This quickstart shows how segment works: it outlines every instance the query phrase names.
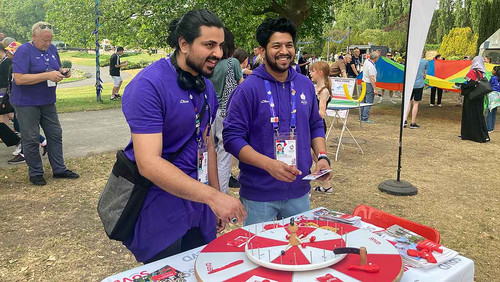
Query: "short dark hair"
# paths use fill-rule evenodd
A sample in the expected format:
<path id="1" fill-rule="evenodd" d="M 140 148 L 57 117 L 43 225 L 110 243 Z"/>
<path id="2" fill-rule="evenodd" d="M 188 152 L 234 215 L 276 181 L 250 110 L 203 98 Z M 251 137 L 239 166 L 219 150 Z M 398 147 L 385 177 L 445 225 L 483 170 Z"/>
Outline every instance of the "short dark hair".
<path id="1" fill-rule="evenodd" d="M 360 48 L 358 47 L 354 47 L 353 50 L 360 50 Z"/>
<path id="2" fill-rule="evenodd" d="M 182 37 L 190 44 L 198 37 L 200 36 L 200 27 L 203 26 L 223 28 L 223 24 L 217 16 L 211 12 L 205 9 L 198 10 L 193 10 L 186 13 L 180 18 L 175 19 L 170 22 L 168 30 L 169 34 L 167 40 L 168 45 L 175 49 L 179 49 L 179 38 Z"/>
<path id="3" fill-rule="evenodd" d="M 244 61 L 248 59 L 248 53 L 244 50 L 239 48 L 234 51 L 233 56 L 235 58 L 240 62 L 240 64 L 244 62 Z"/>
<path id="4" fill-rule="evenodd" d="M 222 48 L 223 54 L 222 59 L 226 59 L 232 57 L 235 50 L 234 35 L 227 27 L 224 27 L 224 44 Z"/>
<path id="5" fill-rule="evenodd" d="M 124 51 L 124 48 L 120 46 L 116 48 L 116 52 Z"/>
<path id="6" fill-rule="evenodd" d="M 292 37 L 293 42 L 295 43 L 296 37 L 296 28 L 293 22 L 287 18 L 278 18 L 268 19 L 261 23 L 257 29 L 256 34 L 256 38 L 258 42 L 261 46 L 265 48 L 269 42 L 269 38 L 276 32 L 290 33 Z"/>
<path id="7" fill-rule="evenodd" d="M 440 55 L 442 54 L 438 54 L 434 57 L 436 60 L 443 56 Z"/>
<path id="8" fill-rule="evenodd" d="M 303 54 L 301 55 L 307 55 L 309 53 L 305 51 L 301 53 Z"/>

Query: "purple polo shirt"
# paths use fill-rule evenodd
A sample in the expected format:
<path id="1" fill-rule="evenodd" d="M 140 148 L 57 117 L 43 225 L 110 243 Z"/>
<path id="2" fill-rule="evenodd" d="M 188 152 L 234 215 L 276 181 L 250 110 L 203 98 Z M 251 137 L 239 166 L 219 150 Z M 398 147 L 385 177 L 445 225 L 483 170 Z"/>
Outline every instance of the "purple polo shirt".
<path id="1" fill-rule="evenodd" d="M 203 93 L 189 92 L 181 89 L 177 83 L 177 74 L 169 59 L 164 58 L 150 65 L 137 74 L 124 90 L 122 109 L 132 133 L 143 134 L 162 133 L 163 139 L 162 158 L 167 159 L 189 139 L 188 144 L 173 162 L 175 166 L 191 177 L 196 179 L 197 167 L 197 147 L 196 138 L 192 138 L 195 127 L 195 109 L 201 108 L 204 102 Z M 134 254 L 138 261 L 146 261 L 170 245 L 185 234 L 191 227 L 200 227 L 204 239 L 207 243 L 216 238 L 216 225 L 215 216 L 207 205 L 179 198 L 153 184 L 147 195 L 132 237 L 124 243 Z M 212 84 L 209 80 L 205 78 L 206 90 L 210 111 L 206 110 L 201 126 L 202 132 L 207 126 L 210 114 L 214 120 L 218 106 L 217 97 Z M 124 150 L 128 158 L 135 162 L 132 140 Z M 193 100 L 189 99 L 191 93 Z"/>
<path id="2" fill-rule="evenodd" d="M 53 70 L 59 70 L 61 66 L 61 61 L 55 46 L 51 45 L 47 51 L 43 52 L 38 49 L 35 45 L 30 42 L 26 42 L 17 49 L 13 58 L 13 73 L 31 74 L 35 74 Z M 31 85 L 17 85 L 13 78 L 10 102 L 17 106 L 39 106 L 53 104 L 56 102 L 56 87 L 48 87 L 47 81 L 45 81 Z"/>
<path id="3" fill-rule="evenodd" d="M 291 94 L 290 89 L 292 80 L 297 94 L 296 100 L 297 120 L 296 132 L 297 136 L 297 165 L 302 174 L 294 182 L 290 183 L 277 180 L 266 171 L 243 162 L 239 162 L 240 174 L 240 196 L 250 200 L 264 202 L 299 198 L 310 191 L 310 182 L 302 180 L 309 172 L 312 164 L 311 149 L 311 140 L 318 137 L 324 137 L 323 121 L 319 113 L 314 87 L 311 81 L 305 76 L 298 74 L 294 68 L 290 67 L 288 77 L 285 82 L 279 82 L 266 71 L 265 66 L 261 65 L 245 80 L 234 91 L 229 100 L 227 116 L 224 120 L 223 138 L 225 150 L 238 158 L 240 150 L 245 146 L 249 145 L 258 152 L 274 159 L 274 148 L 273 127 L 270 121 L 271 116 L 268 95 L 266 91 L 264 80 L 269 80 L 275 106 L 279 120 L 280 133 L 290 133 Z"/>

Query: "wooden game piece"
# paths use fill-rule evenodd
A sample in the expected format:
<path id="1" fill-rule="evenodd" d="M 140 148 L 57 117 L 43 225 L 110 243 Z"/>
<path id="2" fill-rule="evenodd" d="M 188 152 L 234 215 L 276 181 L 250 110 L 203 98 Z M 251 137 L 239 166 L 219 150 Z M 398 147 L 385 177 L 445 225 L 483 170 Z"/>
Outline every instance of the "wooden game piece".
<path id="1" fill-rule="evenodd" d="M 366 247 L 360 247 L 360 265 L 362 266 L 367 264 L 367 252 Z"/>
<path id="2" fill-rule="evenodd" d="M 301 243 L 299 238 L 297 236 L 298 226 L 295 224 L 293 216 L 290 221 L 290 226 L 289 224 L 288 229 L 290 232 L 289 244 L 292 246 L 296 246 L 300 244 Z"/>

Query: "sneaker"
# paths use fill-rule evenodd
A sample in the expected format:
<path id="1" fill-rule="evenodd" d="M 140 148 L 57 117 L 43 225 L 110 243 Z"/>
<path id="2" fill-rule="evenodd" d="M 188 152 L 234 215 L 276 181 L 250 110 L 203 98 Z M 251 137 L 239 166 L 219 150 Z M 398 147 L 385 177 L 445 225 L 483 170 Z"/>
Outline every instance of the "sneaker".
<path id="1" fill-rule="evenodd" d="M 332 193 L 333 191 L 332 187 L 325 188 L 321 186 L 319 186 L 315 188 L 315 191 L 327 193 Z"/>
<path id="2" fill-rule="evenodd" d="M 76 173 L 70 170 L 66 169 L 64 172 L 56 174 L 53 174 L 53 177 L 56 178 L 60 178 L 75 179 L 79 178 L 79 175 Z"/>
<path id="3" fill-rule="evenodd" d="M 408 125 L 408 122 L 406 121 L 404 121 L 404 127 L 405 129 Z"/>
<path id="4" fill-rule="evenodd" d="M 390 100 L 392 104 L 397 104 L 397 102 L 392 99 Z"/>
<path id="5" fill-rule="evenodd" d="M 234 177 L 231 175 L 230 177 L 228 186 L 234 188 L 240 188 L 240 184 L 238 180 Z"/>
<path id="6" fill-rule="evenodd" d="M 31 177 L 30 176 L 29 180 L 32 184 L 40 186 L 42 186 L 46 185 L 46 182 L 43 176 L 44 175 L 39 175 Z"/>
<path id="7" fill-rule="evenodd" d="M 411 123 L 409 127 L 411 129 L 418 129 L 421 127 L 419 125 L 415 123 Z"/>
<path id="8" fill-rule="evenodd" d="M 118 99 L 116 96 L 113 96 L 109 99 L 113 101 L 114 101 Z"/>
<path id="9" fill-rule="evenodd" d="M 121 95 L 117 93 L 118 94 L 115 94 L 116 99 L 117 98 L 121 98 Z"/>
<path id="10" fill-rule="evenodd" d="M 375 123 L 371 120 L 361 120 L 361 122 L 368 124 L 373 124 Z"/>
<path id="11" fill-rule="evenodd" d="M 443 105 L 441 104 L 436 105 L 439 107 L 440 107 Z"/>
<path id="12" fill-rule="evenodd" d="M 47 145 L 43 146 L 41 146 L 42 148 L 42 156 L 45 156 L 47 153 Z"/>
<path id="13" fill-rule="evenodd" d="M 430 104 L 430 107 L 434 107 L 435 105 L 434 104 Z"/>
<path id="14" fill-rule="evenodd" d="M 489 134 L 493 133 L 495 131 L 493 130 L 489 130 L 488 133 Z"/>
<path id="15" fill-rule="evenodd" d="M 25 158 L 20 154 L 18 154 L 18 155 L 11 159 L 7 161 L 9 165 L 10 164 L 16 164 L 25 163 Z"/>
<path id="16" fill-rule="evenodd" d="M 383 97 L 381 96 L 379 96 L 379 99 L 377 103 L 379 104 L 383 102 Z"/>
<path id="17" fill-rule="evenodd" d="M 16 148 L 12 153 L 12 155 L 16 156 L 20 154 L 22 149 L 22 146 L 20 141 Z"/>

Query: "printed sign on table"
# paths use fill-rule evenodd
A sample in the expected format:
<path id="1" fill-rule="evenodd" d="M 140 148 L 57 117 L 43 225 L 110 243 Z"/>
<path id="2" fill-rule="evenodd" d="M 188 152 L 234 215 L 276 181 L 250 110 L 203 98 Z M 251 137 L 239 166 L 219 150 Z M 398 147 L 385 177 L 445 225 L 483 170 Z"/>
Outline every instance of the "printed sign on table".
<path id="1" fill-rule="evenodd" d="M 347 98 L 344 92 L 344 84 L 347 84 L 348 90 L 352 98 L 352 94 L 353 95 L 356 82 L 356 78 L 347 78 L 335 77 L 331 77 L 332 90 L 332 94 L 335 99 L 347 99 Z"/>

